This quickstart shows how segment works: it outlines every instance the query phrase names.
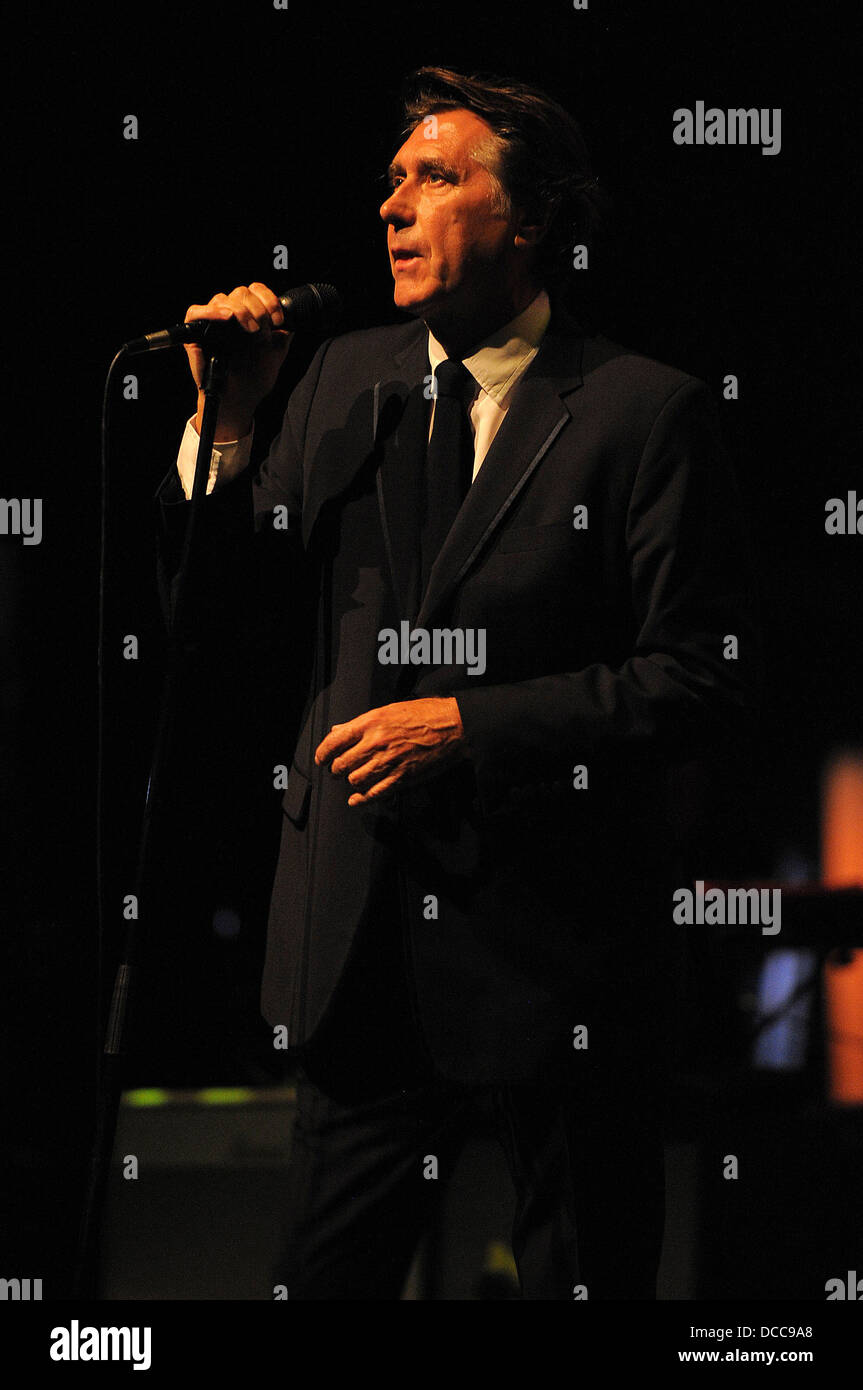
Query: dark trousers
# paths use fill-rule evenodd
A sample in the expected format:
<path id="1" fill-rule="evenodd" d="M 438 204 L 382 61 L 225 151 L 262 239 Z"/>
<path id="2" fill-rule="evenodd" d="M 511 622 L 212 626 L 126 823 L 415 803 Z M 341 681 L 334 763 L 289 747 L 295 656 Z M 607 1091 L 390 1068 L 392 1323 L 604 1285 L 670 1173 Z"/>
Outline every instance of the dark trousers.
<path id="1" fill-rule="evenodd" d="M 301 1062 L 290 1168 L 285 1254 L 274 1281 L 286 1285 L 289 1299 L 398 1299 L 420 1239 L 430 1223 L 462 1147 L 476 1122 L 478 1104 L 490 1109 L 512 1178 L 515 1196 L 512 1242 L 523 1299 L 653 1299 L 664 1224 L 664 1169 L 662 1139 L 656 1111 L 644 1095 L 606 1094 L 590 1100 L 569 1087 L 535 1085 L 468 1087 L 437 1076 L 414 1023 L 396 914 L 384 909 L 368 924 L 348 965 L 328 1020 Z"/>

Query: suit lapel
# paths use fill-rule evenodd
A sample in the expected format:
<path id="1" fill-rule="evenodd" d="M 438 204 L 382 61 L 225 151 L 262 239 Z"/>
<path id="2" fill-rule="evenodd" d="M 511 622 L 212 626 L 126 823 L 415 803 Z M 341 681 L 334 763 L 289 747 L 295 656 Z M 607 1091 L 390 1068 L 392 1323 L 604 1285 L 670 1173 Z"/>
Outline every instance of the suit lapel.
<path id="1" fill-rule="evenodd" d="M 421 404 L 428 408 L 423 395 L 423 374 L 428 372 L 427 331 L 423 323 L 415 326 L 416 334 L 406 347 L 392 357 L 393 371 L 389 378 L 382 378 L 356 399 L 342 429 L 328 432 L 321 444 L 308 475 L 303 506 L 302 527 L 303 544 L 307 547 L 320 518 L 330 504 L 347 491 L 362 468 L 384 466 L 386 501 L 394 517 L 400 515 L 397 485 L 400 461 L 408 457 L 408 436 L 420 429 Z M 390 525 L 391 539 L 403 528 Z M 413 398 L 412 389 L 418 381 L 418 399 Z M 408 405 L 407 418 L 402 426 L 401 421 Z"/>
<path id="2" fill-rule="evenodd" d="M 551 323 L 538 352 L 516 388 L 506 416 L 497 433 L 433 567 L 415 625 L 422 628 L 447 601 L 485 543 L 502 522 L 555 439 L 572 417 L 567 397 L 581 386 L 581 342 L 575 355 L 571 334 L 581 332 L 573 322 L 559 319 Z M 560 328 L 568 330 L 565 338 Z"/>
<path id="3" fill-rule="evenodd" d="M 425 393 L 425 376 L 429 373 L 425 326 L 418 341 L 394 360 L 400 376 L 396 380 L 376 383 L 373 429 L 380 460 L 377 483 L 382 526 L 400 616 L 412 620 L 419 606 L 419 520 L 421 508 L 422 461 L 426 449 L 431 403 Z"/>
<path id="4" fill-rule="evenodd" d="M 391 377 L 379 379 L 342 430 L 328 437 L 326 466 L 312 469 L 303 517 L 303 539 L 307 546 L 318 517 L 327 504 L 345 491 L 365 464 L 377 467 L 377 491 L 387 554 L 400 614 L 422 627 L 448 600 L 485 543 L 503 520 L 556 437 L 572 417 L 567 397 L 581 386 L 581 328 L 566 316 L 555 314 L 534 360 L 515 389 L 512 403 L 433 567 L 425 595 L 419 598 L 418 535 L 422 460 L 426 448 L 430 404 L 425 395 L 425 378 L 429 373 L 426 326 L 418 322 L 416 336 L 394 357 Z"/>

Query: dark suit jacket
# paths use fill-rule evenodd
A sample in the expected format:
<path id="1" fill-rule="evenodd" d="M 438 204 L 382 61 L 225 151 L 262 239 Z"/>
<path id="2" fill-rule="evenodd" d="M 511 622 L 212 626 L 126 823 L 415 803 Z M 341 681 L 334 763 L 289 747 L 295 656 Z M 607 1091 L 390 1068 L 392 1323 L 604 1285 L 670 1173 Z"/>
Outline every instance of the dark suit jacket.
<path id="1" fill-rule="evenodd" d="M 415 460 L 427 437 L 427 330 L 421 322 L 343 335 L 324 343 L 291 397 L 281 430 L 256 478 L 229 484 L 206 501 L 205 533 L 211 557 L 201 582 L 211 614 L 241 586 L 248 614 L 261 612 L 286 649 L 284 760 L 290 769 L 270 915 L 261 1008 L 270 1024 L 286 1024 L 293 1047 L 312 1037 L 325 1015 L 379 873 L 397 863 L 417 1013 L 431 1054 L 443 1074 L 465 1081 L 516 1081 L 589 1070 L 637 1070 L 657 1047 L 674 885 L 663 816 L 667 767 L 736 739 L 747 709 L 752 650 L 745 537 L 707 386 L 692 377 L 584 333 L 557 311 L 435 564 L 419 613 L 409 611 L 410 570 L 415 561 Z M 393 810 L 348 809 L 346 783 L 314 765 L 313 750 L 333 725 L 393 699 L 456 694 L 471 761 L 398 796 Z M 456 667 L 380 665 L 379 633 L 409 616 L 416 627 L 483 628 L 488 664 L 480 676 Z M 167 566 L 185 508 L 175 477 L 163 487 Z M 588 1049 L 573 1047 L 573 1029 L 587 1026 Z M 587 506 L 587 528 L 573 527 L 574 507 Z M 573 787 L 575 767 L 587 767 L 587 788 Z M 725 657 L 727 636 L 738 638 L 738 659 Z"/>

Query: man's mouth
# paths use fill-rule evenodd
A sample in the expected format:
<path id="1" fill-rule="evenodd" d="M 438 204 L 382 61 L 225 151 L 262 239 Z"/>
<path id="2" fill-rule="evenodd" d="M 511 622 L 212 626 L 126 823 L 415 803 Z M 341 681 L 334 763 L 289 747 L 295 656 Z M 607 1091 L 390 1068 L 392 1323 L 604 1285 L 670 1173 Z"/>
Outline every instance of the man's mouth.
<path id="1" fill-rule="evenodd" d="M 394 248 L 392 252 L 393 261 L 399 261 L 418 258 L 420 254 L 419 252 L 400 248 Z"/>

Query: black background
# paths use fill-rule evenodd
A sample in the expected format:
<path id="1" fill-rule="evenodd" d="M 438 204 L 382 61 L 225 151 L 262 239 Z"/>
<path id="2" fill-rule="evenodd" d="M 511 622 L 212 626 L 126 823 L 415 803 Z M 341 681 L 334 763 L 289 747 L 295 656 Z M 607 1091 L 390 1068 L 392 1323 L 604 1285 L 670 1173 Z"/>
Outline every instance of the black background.
<path id="1" fill-rule="evenodd" d="M 611 233 L 590 269 L 590 300 L 608 336 L 705 379 L 713 386 L 756 543 L 768 669 L 767 717 L 738 811 L 702 864 L 705 875 L 780 875 L 792 858 L 817 877 L 819 773 L 833 748 L 861 741 L 860 537 L 825 535 L 825 501 L 863 483 L 859 460 L 858 240 L 851 210 L 861 119 L 850 33 L 820 7 L 741 3 L 601 3 L 582 13 L 560 3 L 347 5 L 293 0 L 284 12 L 261 0 L 182 7 L 143 3 L 39 11 L 20 29 L 6 59 L 19 96 L 6 124 L 9 254 L 2 495 L 44 498 L 44 539 L 38 548 L 3 539 L 3 841 L 1 851 L 9 997 L 13 1188 L 71 1238 L 75 1162 L 84 1142 L 96 1031 L 95 817 L 101 395 L 108 362 L 124 340 L 183 319 L 188 304 L 256 278 L 282 286 L 329 279 L 343 291 L 346 328 L 396 321 L 381 219 L 382 173 L 400 141 L 400 81 L 423 62 L 497 73 L 540 84 L 579 118 L 612 208 Z M 207 757 L 187 785 L 181 846 L 166 861 L 167 923 L 154 931 L 140 1044 L 130 1065 L 129 1083 L 198 1084 L 264 1080 L 275 1071 L 254 1006 L 265 890 L 251 885 L 230 811 L 204 791 Z M 121 930 L 119 902 L 130 881 L 163 649 L 154 573 L 152 495 L 171 463 L 195 394 L 180 350 L 128 362 L 138 378 L 138 401 L 112 394 L 106 637 L 105 929 L 109 963 Z M 672 112 L 702 99 L 708 106 L 782 108 L 782 152 L 767 157 L 756 147 L 679 147 L 672 142 Z M 216 693 L 197 709 L 204 745 L 230 743 L 231 721 L 250 717 Z M 214 895 L 242 904 L 241 940 L 218 942 L 209 927 Z M 273 425 L 310 348 L 298 342 L 259 429 Z M 140 660 L 122 661 L 122 636 L 138 636 Z M 291 269 L 272 271 L 272 248 L 287 244 Z M 721 400 L 725 374 L 739 377 L 740 400 Z M 123 139 L 125 115 L 138 116 L 138 140 Z"/>

